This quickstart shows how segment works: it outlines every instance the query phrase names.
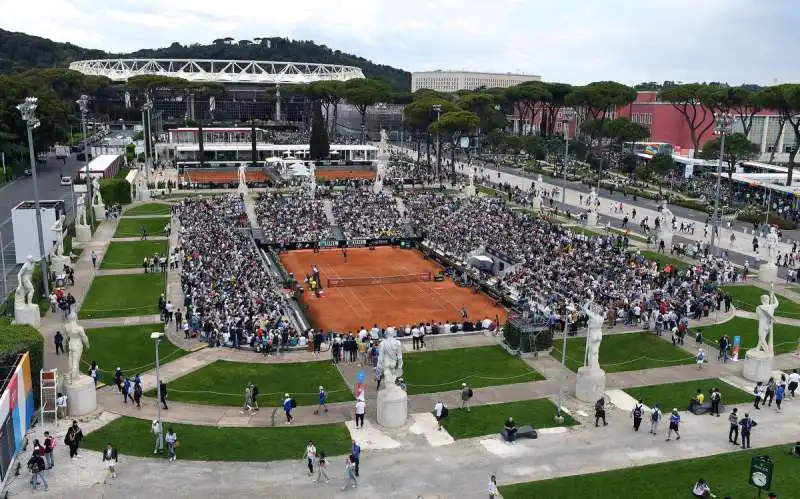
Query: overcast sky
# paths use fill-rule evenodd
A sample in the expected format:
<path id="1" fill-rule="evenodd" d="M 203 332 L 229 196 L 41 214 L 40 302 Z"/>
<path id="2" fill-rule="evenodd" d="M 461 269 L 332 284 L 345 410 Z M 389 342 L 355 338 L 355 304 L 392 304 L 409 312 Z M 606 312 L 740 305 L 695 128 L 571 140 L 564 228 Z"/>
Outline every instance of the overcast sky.
<path id="1" fill-rule="evenodd" d="M 209 43 L 216 38 L 251 39 L 255 37 L 283 36 L 295 39 L 307 39 L 381 63 L 408 70 L 458 69 L 539 74 L 546 80 L 579 83 L 601 80 L 615 80 L 631 84 L 646 81 L 726 81 L 732 84 L 800 81 L 800 69 L 795 60 L 800 48 L 800 4 L 795 0 L 344 0 L 11 0 L 3 2 L 0 28 L 29 33 L 90 48 L 123 51 L 166 46 L 176 41 L 183 43 Z"/>

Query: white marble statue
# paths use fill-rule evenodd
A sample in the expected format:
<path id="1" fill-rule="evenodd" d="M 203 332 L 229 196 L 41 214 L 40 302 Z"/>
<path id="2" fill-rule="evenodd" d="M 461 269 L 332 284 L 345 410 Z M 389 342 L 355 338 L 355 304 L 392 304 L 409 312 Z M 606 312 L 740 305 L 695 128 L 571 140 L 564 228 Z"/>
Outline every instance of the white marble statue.
<path id="1" fill-rule="evenodd" d="M 592 187 L 588 196 L 588 213 L 598 213 L 598 195 L 596 191 L 595 187 Z"/>
<path id="2" fill-rule="evenodd" d="M 238 178 L 239 186 L 246 186 L 247 180 L 247 174 L 246 176 L 247 169 L 247 165 L 248 164 L 244 163 L 238 167 Z"/>
<path id="3" fill-rule="evenodd" d="M 316 173 L 316 166 L 313 161 L 308 164 L 309 175 L 308 180 L 308 194 L 311 199 L 315 199 L 315 194 L 317 185 L 315 171 Z"/>
<path id="4" fill-rule="evenodd" d="M 376 175 L 375 180 L 373 186 L 373 193 L 377 194 L 381 192 L 383 187 L 383 183 L 386 173 L 386 163 L 383 161 L 378 161 L 376 164 Z"/>
<path id="5" fill-rule="evenodd" d="M 394 386 L 395 380 L 403 374 L 403 367 L 402 344 L 395 338 L 395 332 L 388 328 L 386 338 L 382 340 L 379 347 L 378 362 L 377 368 L 382 375 L 384 379 L 385 386 Z"/>
<path id="6" fill-rule="evenodd" d="M 542 175 L 541 177 L 541 173 L 537 178 L 532 187 L 533 187 L 533 193 L 534 197 L 541 197 L 542 194 L 544 190 L 544 185 Z"/>
<path id="7" fill-rule="evenodd" d="M 69 314 L 67 325 L 65 325 L 65 332 L 68 340 L 67 344 L 68 350 L 69 379 L 74 382 L 80 374 L 80 361 L 84 348 L 89 349 L 89 342 L 85 332 L 84 328 L 77 323 L 77 317 L 74 311 Z"/>
<path id="8" fill-rule="evenodd" d="M 86 219 L 85 194 L 82 194 L 78 197 L 76 211 L 77 218 L 76 225 L 87 225 Z"/>
<path id="9" fill-rule="evenodd" d="M 56 221 L 51 228 L 53 234 L 54 240 L 54 244 L 52 249 L 51 254 L 57 256 L 63 256 L 63 251 L 64 247 L 63 242 L 64 240 L 63 227 L 65 216 L 62 214 Z"/>
<path id="10" fill-rule="evenodd" d="M 756 307 L 759 324 L 758 325 L 758 343 L 754 350 L 763 352 L 770 356 L 774 355 L 774 349 L 773 330 L 775 310 L 780 305 L 774 294 L 774 290 L 772 290 L 770 295 L 761 295 L 761 304 Z"/>
<path id="11" fill-rule="evenodd" d="M 768 233 L 766 237 L 767 257 L 767 263 L 774 264 L 773 256 L 777 254 L 778 248 L 778 234 L 776 228 L 773 226 L 771 226 Z"/>
<path id="12" fill-rule="evenodd" d="M 602 328 L 605 318 L 605 312 L 601 306 L 589 301 L 583 308 L 588 317 L 586 348 L 587 356 L 587 367 L 593 370 L 600 370 L 599 355 L 599 350 L 603 335 Z"/>
<path id="13" fill-rule="evenodd" d="M 381 129 L 380 134 L 379 150 L 379 154 L 386 155 L 388 151 L 388 135 L 385 129 Z"/>
<path id="14" fill-rule="evenodd" d="M 666 234 L 673 235 L 673 220 L 674 216 L 672 212 L 668 208 L 666 200 L 663 200 L 661 206 L 659 217 L 659 229 L 662 234 Z"/>
<path id="15" fill-rule="evenodd" d="M 32 277 L 35 266 L 34 256 L 28 254 L 26 261 L 19 271 L 17 276 L 18 284 L 15 297 L 15 305 L 19 306 L 33 304 L 33 298 L 34 288 L 32 282 Z"/>
<path id="16" fill-rule="evenodd" d="M 104 206 L 104 204 L 100 190 L 100 185 L 98 177 L 93 177 L 92 182 L 92 201 L 93 205 Z"/>

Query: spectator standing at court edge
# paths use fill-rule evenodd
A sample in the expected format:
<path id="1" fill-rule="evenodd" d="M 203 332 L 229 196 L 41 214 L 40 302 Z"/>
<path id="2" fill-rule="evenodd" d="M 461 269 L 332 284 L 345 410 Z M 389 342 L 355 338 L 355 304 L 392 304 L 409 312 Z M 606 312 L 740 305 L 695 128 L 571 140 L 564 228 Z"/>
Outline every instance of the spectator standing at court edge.
<path id="1" fill-rule="evenodd" d="M 67 445 L 69 449 L 69 454 L 71 459 L 82 457 L 78 454 L 78 449 L 83 436 L 82 432 L 76 420 L 73 420 L 71 427 L 67 431 L 64 441 L 65 445 Z"/>
<path id="2" fill-rule="evenodd" d="M 671 441 L 672 432 L 674 431 L 676 435 L 676 440 L 680 440 L 679 427 L 680 421 L 680 417 L 677 408 L 673 408 L 672 414 L 670 416 L 669 423 L 669 427 L 667 436 L 666 441 Z"/>
<path id="3" fill-rule="evenodd" d="M 310 440 L 307 445 L 305 451 L 304 456 L 307 462 L 308 472 L 309 472 L 309 476 L 313 476 L 314 472 L 314 462 L 316 458 L 316 448 L 313 441 Z"/>
<path id="4" fill-rule="evenodd" d="M 351 450 L 351 459 L 354 465 L 354 472 L 356 477 L 360 476 L 359 470 L 361 449 L 357 442 L 353 439 Z"/>
<path id="5" fill-rule="evenodd" d="M 296 406 L 296 402 L 291 398 L 289 393 L 285 393 L 285 398 L 283 402 L 283 408 L 287 419 L 286 424 L 291 424 L 293 421 L 293 417 L 291 413 L 292 409 Z"/>
<path id="6" fill-rule="evenodd" d="M 318 414 L 324 410 L 324 413 L 327 414 L 328 412 L 327 403 L 327 399 L 328 395 L 323 386 L 319 386 L 318 401 L 318 408 L 314 412 L 314 414 Z"/>
<path id="7" fill-rule="evenodd" d="M 729 430 L 729 442 L 735 445 L 738 445 L 739 429 L 739 421 L 738 408 L 733 408 L 731 413 L 729 416 L 730 429 Z"/>
<path id="8" fill-rule="evenodd" d="M 490 478 L 488 486 L 489 499 L 496 499 L 499 495 L 499 491 L 496 482 L 496 477 L 493 473 Z"/>
<path id="9" fill-rule="evenodd" d="M 179 445 L 178 437 L 171 427 L 169 428 L 164 440 L 168 443 L 168 453 L 170 462 L 174 462 L 177 458 L 176 454 L 176 450 Z"/>
<path id="10" fill-rule="evenodd" d="M 662 416 L 658 403 L 656 403 L 651 410 L 651 422 L 650 429 L 649 433 L 652 435 L 656 435 L 658 426 Z"/>
<path id="11" fill-rule="evenodd" d="M 641 399 L 639 399 L 632 409 L 631 414 L 633 421 L 633 428 L 635 432 L 638 432 L 640 427 L 643 415 L 644 407 Z"/>
<path id="12" fill-rule="evenodd" d="M 466 408 L 469 413 L 471 411 L 470 406 L 470 400 L 473 396 L 473 392 L 471 388 L 466 383 L 462 383 L 461 396 L 461 409 Z"/>
<path id="13" fill-rule="evenodd" d="M 365 408 L 366 406 L 365 400 L 363 396 L 359 396 L 356 402 L 355 407 L 355 423 L 356 429 L 360 428 L 363 429 L 364 425 Z"/>
<path id="14" fill-rule="evenodd" d="M 750 437 L 752 430 L 758 423 L 754 422 L 747 412 L 744 416 L 739 423 L 741 427 L 741 445 L 742 449 L 750 449 Z"/>

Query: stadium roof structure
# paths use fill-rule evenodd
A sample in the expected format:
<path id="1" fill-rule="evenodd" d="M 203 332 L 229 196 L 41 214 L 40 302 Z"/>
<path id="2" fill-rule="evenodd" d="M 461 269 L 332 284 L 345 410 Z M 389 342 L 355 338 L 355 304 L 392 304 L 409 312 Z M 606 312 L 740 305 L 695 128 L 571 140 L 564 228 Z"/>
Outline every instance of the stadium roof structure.
<path id="1" fill-rule="evenodd" d="M 303 84 L 326 80 L 344 81 L 365 78 L 361 69 L 355 66 L 294 62 L 237 60 L 177 59 L 99 59 L 70 62 L 69 69 L 88 75 L 107 77 L 113 81 L 123 82 L 134 76 L 153 75 L 182 78 L 188 81 L 200 83 L 240 84 L 262 84 L 266 85 L 285 84 Z"/>

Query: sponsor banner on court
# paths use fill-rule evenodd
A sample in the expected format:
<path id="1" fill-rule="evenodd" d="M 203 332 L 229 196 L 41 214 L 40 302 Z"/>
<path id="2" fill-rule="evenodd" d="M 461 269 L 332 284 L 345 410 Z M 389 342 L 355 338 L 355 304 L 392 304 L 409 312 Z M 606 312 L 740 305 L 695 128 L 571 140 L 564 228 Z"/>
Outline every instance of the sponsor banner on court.
<path id="1" fill-rule="evenodd" d="M 278 242 L 268 243 L 265 245 L 276 249 L 289 251 L 294 250 L 313 249 L 317 248 L 324 249 L 357 248 L 396 245 L 405 248 L 411 248 L 414 242 L 420 242 L 422 238 L 411 238 L 405 237 L 403 238 L 358 238 L 347 240 L 331 240 L 311 241 L 282 243 Z"/>

